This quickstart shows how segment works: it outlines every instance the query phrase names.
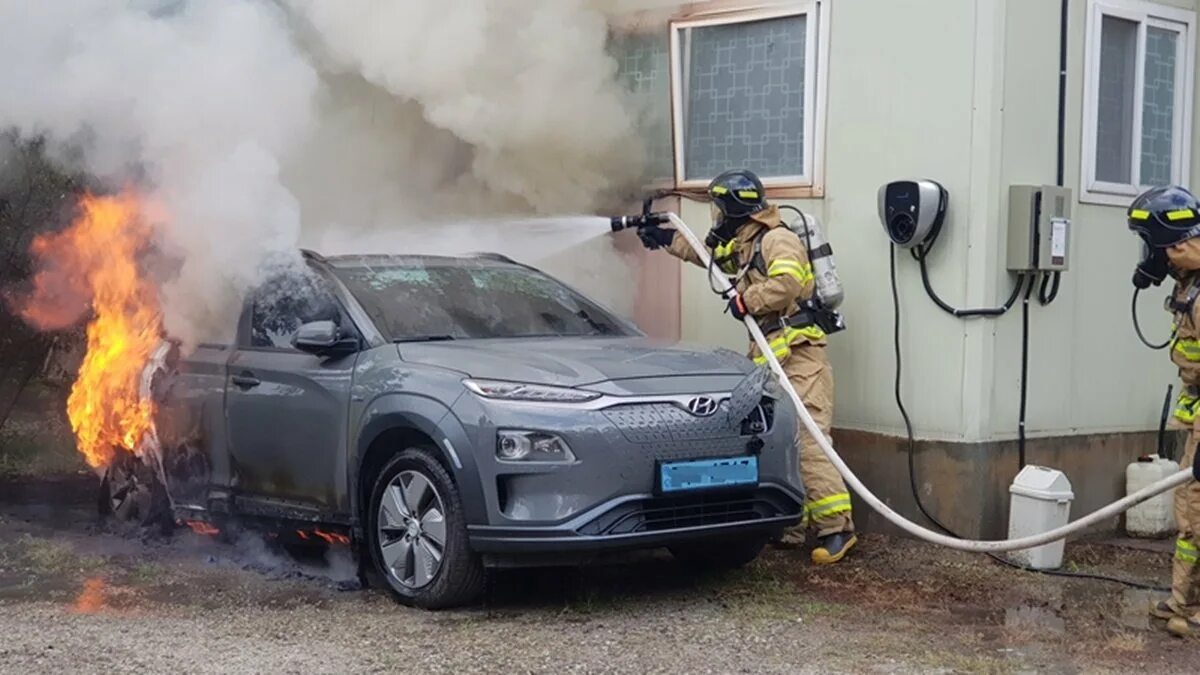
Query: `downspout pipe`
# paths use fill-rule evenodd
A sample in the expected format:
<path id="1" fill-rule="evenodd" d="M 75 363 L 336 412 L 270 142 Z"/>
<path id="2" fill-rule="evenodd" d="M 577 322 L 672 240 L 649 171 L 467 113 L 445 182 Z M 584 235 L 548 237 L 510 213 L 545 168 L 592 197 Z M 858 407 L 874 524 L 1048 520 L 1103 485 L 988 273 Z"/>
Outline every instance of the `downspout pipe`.
<path id="1" fill-rule="evenodd" d="M 1069 0 L 1061 0 L 1060 19 L 1059 68 L 1057 115 L 1056 186 L 1063 187 L 1065 183 L 1065 118 L 1068 57 Z"/>

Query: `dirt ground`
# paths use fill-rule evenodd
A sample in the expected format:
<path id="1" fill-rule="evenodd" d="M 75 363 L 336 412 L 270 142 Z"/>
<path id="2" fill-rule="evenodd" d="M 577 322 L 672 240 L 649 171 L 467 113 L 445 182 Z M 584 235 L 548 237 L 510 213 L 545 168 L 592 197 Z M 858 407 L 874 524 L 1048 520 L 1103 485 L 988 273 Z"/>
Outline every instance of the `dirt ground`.
<path id="1" fill-rule="evenodd" d="M 1130 672 L 1195 673 L 1200 671 L 1200 644 L 1168 637 L 1143 612 L 1150 594 L 1103 582 L 1048 577 L 1007 569 L 985 558 L 940 550 L 911 541 L 867 534 L 848 563 L 828 570 L 813 567 L 803 552 L 768 552 L 747 569 L 723 576 L 706 576 L 681 568 L 665 554 L 642 555 L 578 570 L 548 569 L 495 573 L 486 600 L 477 608 L 433 613 L 403 608 L 378 589 L 359 589 L 346 548 L 298 556 L 273 550 L 258 537 L 244 536 L 232 545 L 186 531 L 164 540 L 97 521 L 90 476 L 76 477 L 0 479 L 0 671 L 18 673 L 104 672 L 270 673 L 431 672 L 821 672 Z M 1069 568 L 1114 573 L 1156 584 L 1167 583 L 1169 554 L 1084 542 L 1068 546 Z"/>

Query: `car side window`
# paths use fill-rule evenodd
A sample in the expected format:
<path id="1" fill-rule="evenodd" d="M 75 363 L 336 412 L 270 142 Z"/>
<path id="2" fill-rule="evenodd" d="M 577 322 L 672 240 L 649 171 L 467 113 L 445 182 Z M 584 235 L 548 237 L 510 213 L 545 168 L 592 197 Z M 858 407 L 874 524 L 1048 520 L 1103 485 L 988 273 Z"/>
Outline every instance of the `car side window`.
<path id="1" fill-rule="evenodd" d="M 254 348 L 279 349 L 293 350 L 292 340 L 302 324 L 314 321 L 328 320 L 342 323 L 341 310 L 326 281 L 307 268 L 303 270 L 291 270 L 273 275 L 252 294 L 249 333 L 249 346 Z"/>

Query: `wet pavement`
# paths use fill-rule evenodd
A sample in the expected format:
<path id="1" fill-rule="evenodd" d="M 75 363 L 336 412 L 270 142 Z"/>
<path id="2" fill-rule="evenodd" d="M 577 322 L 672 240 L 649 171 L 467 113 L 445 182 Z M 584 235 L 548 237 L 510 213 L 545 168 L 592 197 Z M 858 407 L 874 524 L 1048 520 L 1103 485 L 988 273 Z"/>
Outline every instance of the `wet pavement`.
<path id="1" fill-rule="evenodd" d="M 582 569 L 550 569 L 497 573 L 481 606 L 435 614 L 401 607 L 379 590 L 358 588 L 349 551 L 341 546 L 290 552 L 250 534 L 225 541 L 184 530 L 166 539 L 97 520 L 87 479 L 0 484 L 0 672 L 380 672 L 424 670 L 437 672 L 1121 672 L 1144 668 L 1165 673 L 1200 673 L 1200 645 L 1169 637 L 1145 613 L 1156 593 L 1099 581 L 1034 575 L 1000 566 L 991 560 L 877 535 L 865 535 L 851 558 L 834 568 L 815 568 L 804 553 L 770 551 L 745 570 L 722 576 L 700 575 L 655 552 Z M 1163 551 L 1076 542 L 1067 546 L 1067 569 L 1123 576 L 1153 585 L 1168 582 L 1170 556 Z"/>

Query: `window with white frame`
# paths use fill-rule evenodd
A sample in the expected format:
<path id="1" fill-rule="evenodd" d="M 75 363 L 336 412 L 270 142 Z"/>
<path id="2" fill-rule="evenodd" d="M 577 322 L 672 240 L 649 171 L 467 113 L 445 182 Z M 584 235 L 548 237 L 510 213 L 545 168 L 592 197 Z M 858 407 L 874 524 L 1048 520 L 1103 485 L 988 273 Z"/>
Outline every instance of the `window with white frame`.
<path id="1" fill-rule="evenodd" d="M 1147 187 L 1189 182 L 1195 48 L 1195 13 L 1143 0 L 1090 0 L 1087 27 L 1082 186 L 1084 200 L 1121 205 Z"/>
<path id="2" fill-rule="evenodd" d="M 819 100 L 824 79 L 817 66 L 825 61 L 821 52 L 820 9 L 824 0 L 790 3 L 786 8 L 748 11 L 674 22 L 671 26 L 671 65 L 675 175 L 677 184 L 684 187 L 704 186 L 713 176 L 732 168 L 747 168 L 757 173 L 767 185 L 810 187 L 819 186 L 821 126 Z"/>

